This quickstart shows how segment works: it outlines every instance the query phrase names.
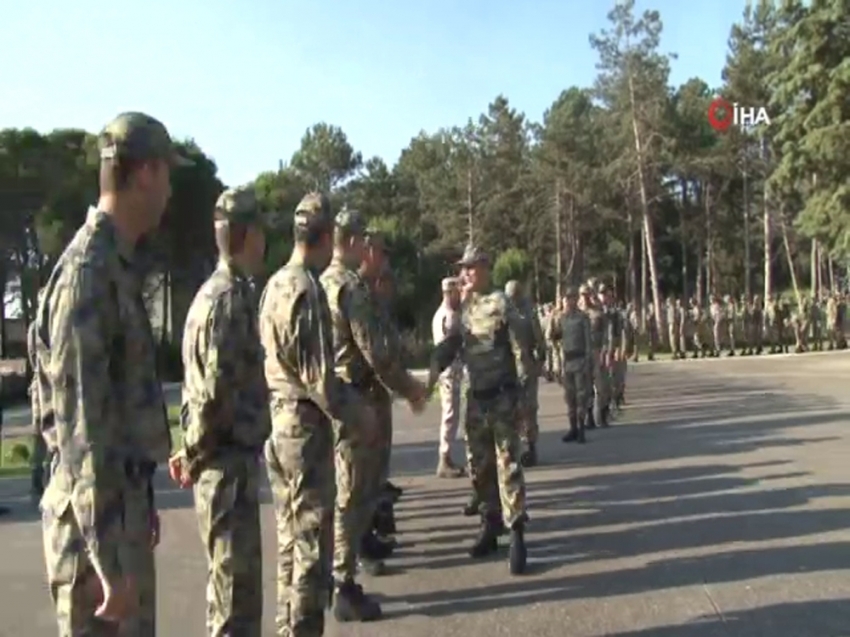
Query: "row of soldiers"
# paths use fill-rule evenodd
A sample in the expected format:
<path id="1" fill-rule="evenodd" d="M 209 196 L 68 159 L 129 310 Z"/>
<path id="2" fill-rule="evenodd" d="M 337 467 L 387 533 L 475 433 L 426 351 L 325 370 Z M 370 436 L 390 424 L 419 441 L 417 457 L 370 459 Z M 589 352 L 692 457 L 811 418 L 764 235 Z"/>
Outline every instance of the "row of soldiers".
<path id="1" fill-rule="evenodd" d="M 677 358 L 717 357 L 725 352 L 728 356 L 776 353 L 822 351 L 825 344 L 829 350 L 847 348 L 844 334 L 847 300 L 844 295 L 833 293 L 808 298 L 804 297 L 796 308 L 772 295 L 765 304 L 758 294 L 749 299 L 713 296 L 707 306 L 692 298 L 687 300 L 671 297 L 665 300 L 662 315 L 664 326 L 659 328 L 653 306 L 649 304 L 643 317 L 634 304 L 616 303 L 621 329 L 620 343 L 625 357 L 637 362 L 642 349 L 650 361 L 663 346 Z M 557 364 L 559 345 L 551 339 L 547 339 L 548 359 Z M 554 303 L 540 307 L 541 321 L 549 321 L 556 309 Z M 552 378 L 555 369 L 551 363 L 547 373 Z"/>
<path id="2" fill-rule="evenodd" d="M 481 527 L 470 552 L 476 558 L 495 552 L 500 534 L 510 533 L 509 570 L 516 575 L 525 570 L 525 487 L 516 422 L 519 399 L 539 370 L 522 319 L 503 293 L 489 289 L 489 258 L 470 245 L 459 263 L 463 280 L 461 325 L 435 350 L 427 384 L 417 381 L 400 363 L 400 340 L 386 305 L 385 247 L 380 233 L 368 231 L 354 210 L 332 215 L 328 197 L 315 192 L 304 197 L 293 214 L 294 246 L 289 261 L 270 278 L 258 302 L 251 277 L 260 273 L 266 245 L 262 218 L 252 188 L 226 190 L 215 205 L 215 238 L 221 259 L 192 302 L 183 335 L 182 448 L 173 451 L 162 387 L 157 375 L 152 330 L 142 295 L 141 245 L 160 223 L 170 194 L 171 172 L 192 162 L 178 155 L 162 122 L 141 113 L 123 113 L 99 133 L 100 199 L 58 260 L 40 297 L 31 338 L 33 420 L 49 456 L 49 479 L 41 499 L 47 579 L 62 636 L 152 636 L 156 634 L 156 581 L 154 553 L 161 536 L 153 480 L 158 464 L 167 459 L 171 480 L 191 490 L 207 562 L 207 634 L 260 636 L 263 601 L 259 503 L 260 461 L 263 457 L 273 497 L 277 536 L 277 634 L 292 637 L 321 637 L 329 604 L 338 619 L 368 621 L 381 617 L 381 608 L 356 581 L 358 563 L 377 575 L 393 547 L 392 502 L 401 494 L 388 480 L 393 395 L 405 397 L 414 412 L 421 412 L 442 370 L 461 359 L 468 376 L 467 438 L 472 485 L 480 503 Z"/>

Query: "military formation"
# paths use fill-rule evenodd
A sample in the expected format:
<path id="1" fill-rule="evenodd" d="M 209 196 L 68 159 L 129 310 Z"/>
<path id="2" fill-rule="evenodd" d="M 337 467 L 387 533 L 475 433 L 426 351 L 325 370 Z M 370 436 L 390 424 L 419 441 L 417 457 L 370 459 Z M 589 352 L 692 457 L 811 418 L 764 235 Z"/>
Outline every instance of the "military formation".
<path id="1" fill-rule="evenodd" d="M 29 340 L 33 377 L 31 392 L 34 431 L 47 467 L 46 476 L 33 472 L 42 512 L 47 577 L 61 636 L 148 636 L 156 634 L 156 548 L 161 534 L 152 477 L 164 463 L 174 483 L 192 491 L 199 535 L 208 564 L 206 630 L 210 636 L 260 636 L 263 604 L 259 490 L 263 465 L 272 491 L 277 539 L 276 633 L 292 637 L 323 636 L 328 607 L 339 621 L 369 621 L 381 618 L 381 605 L 358 584 L 359 572 L 382 575 L 396 545 L 393 505 L 403 493 L 389 481 L 393 398 L 402 398 L 419 414 L 447 368 L 465 370 L 467 462 L 481 526 L 469 553 L 476 558 L 494 553 L 501 535 L 510 535 L 509 571 L 517 575 L 526 569 L 524 465 L 536 462 L 537 379 L 542 372 L 545 352 L 542 330 L 516 288 L 505 293 L 490 288 L 488 255 L 469 245 L 461 261 L 460 314 L 433 355 L 427 382 L 417 380 L 401 364 L 401 338 L 388 310 L 394 287 L 383 237 L 351 209 L 333 213 L 327 195 L 309 192 L 293 211 L 293 253 L 260 292 L 253 283 L 264 262 L 265 228 L 252 187 L 225 190 L 215 204 L 214 219 L 218 264 L 189 307 L 182 343 L 181 443 L 173 449 L 166 406 L 156 368 L 154 340 L 143 296 L 145 238 L 158 227 L 169 198 L 171 173 L 190 162 L 177 154 L 162 122 L 141 113 L 122 113 L 99 134 L 101 196 L 57 263 L 41 293 Z M 518 421 L 528 448 L 523 452 Z"/>
<path id="2" fill-rule="evenodd" d="M 173 449 L 166 406 L 156 368 L 154 340 L 143 296 L 145 238 L 158 227 L 169 198 L 171 172 L 191 162 L 178 155 L 162 122 L 141 113 L 123 113 L 99 134 L 101 196 L 58 261 L 41 293 L 28 341 L 33 374 L 31 397 L 37 459 L 33 488 L 40 492 L 47 578 L 61 636 L 150 636 L 157 634 L 155 549 L 161 536 L 152 477 L 164 463 L 174 483 L 192 491 L 200 539 L 208 564 L 206 630 L 210 636 L 260 636 L 264 601 L 259 489 L 264 465 L 272 493 L 276 532 L 276 634 L 291 637 L 321 637 L 328 607 L 339 622 L 379 620 L 382 607 L 358 582 L 358 574 L 383 575 L 396 547 L 394 505 L 403 493 L 389 479 L 392 442 L 392 401 L 401 397 L 419 414 L 438 385 L 443 402 L 464 399 L 445 411 L 437 475 L 470 478 L 472 491 L 465 513 L 481 520 L 469 553 L 475 559 L 495 553 L 501 536 L 509 536 L 509 573 L 523 574 L 527 561 L 525 468 L 537 465 L 539 377 L 562 384 L 569 427 L 564 442 L 585 442 L 585 430 L 609 425 L 625 400 L 626 366 L 642 346 L 651 359 L 663 343 L 650 308 L 645 317 L 617 302 L 597 279 L 568 291 L 556 306 L 534 307 L 518 282 L 509 282 L 504 292 L 492 287 L 489 255 L 470 244 L 457 264 L 460 275 L 443 281 L 445 311 L 434 317 L 435 347 L 426 383 L 416 379 L 401 365 L 401 339 L 389 308 L 394 288 L 383 237 L 354 210 L 333 211 L 326 195 L 308 192 L 292 213 L 293 247 L 289 260 L 258 291 L 254 281 L 264 265 L 265 227 L 252 187 L 225 190 L 215 205 L 214 218 L 218 263 L 191 303 L 183 335 L 182 442 Z M 715 300 L 706 310 L 670 299 L 666 307 L 669 340 L 676 357 L 787 350 L 792 333 L 795 349 L 843 347 L 843 300 L 812 301 L 793 316 L 773 298 L 766 305 Z M 466 467 L 454 466 L 449 448 L 462 410 Z"/>

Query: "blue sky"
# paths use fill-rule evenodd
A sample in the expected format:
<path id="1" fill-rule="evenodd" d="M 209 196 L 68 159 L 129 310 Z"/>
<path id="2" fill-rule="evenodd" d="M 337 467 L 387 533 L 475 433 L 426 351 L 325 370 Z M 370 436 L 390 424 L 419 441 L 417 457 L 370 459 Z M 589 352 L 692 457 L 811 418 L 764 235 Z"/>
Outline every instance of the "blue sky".
<path id="1" fill-rule="evenodd" d="M 192 137 L 217 161 L 222 179 L 231 186 L 251 180 L 258 172 L 276 168 L 279 159 L 289 160 L 306 128 L 321 120 L 343 127 L 351 143 L 366 156 L 379 155 L 392 165 L 414 134 L 462 123 L 482 112 L 497 94 L 504 93 L 514 106 L 536 121 L 564 87 L 592 84 L 596 59 L 587 36 L 605 26 L 612 0 L 528 0 L 524 3 L 501 0 L 433 0 L 429 2 L 345 0 L 150 0 L 142 4 L 97 0 L 4 0 L 0 25 L 0 128 L 30 126 L 44 131 L 59 127 L 79 127 L 95 131 L 121 110 L 143 110 L 163 120 L 176 137 Z M 680 56 L 673 64 L 671 82 L 677 85 L 696 75 L 713 85 L 720 84 L 730 26 L 741 17 L 745 0 L 656 0 L 638 2 L 638 9 L 659 9 L 665 25 L 662 48 Z"/>

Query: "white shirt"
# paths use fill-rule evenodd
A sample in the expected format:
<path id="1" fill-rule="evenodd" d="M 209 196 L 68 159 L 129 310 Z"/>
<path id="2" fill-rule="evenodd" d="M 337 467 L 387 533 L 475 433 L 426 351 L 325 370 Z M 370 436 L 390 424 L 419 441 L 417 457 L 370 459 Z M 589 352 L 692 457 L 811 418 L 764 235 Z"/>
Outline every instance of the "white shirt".
<path id="1" fill-rule="evenodd" d="M 433 342 L 436 345 L 443 341 L 449 333 L 460 321 L 460 313 L 452 309 L 443 301 L 436 311 L 432 321 L 432 330 Z M 451 366 L 444 371 L 443 375 L 446 376 L 452 372 L 456 374 L 461 371 L 460 361 L 456 360 Z"/>

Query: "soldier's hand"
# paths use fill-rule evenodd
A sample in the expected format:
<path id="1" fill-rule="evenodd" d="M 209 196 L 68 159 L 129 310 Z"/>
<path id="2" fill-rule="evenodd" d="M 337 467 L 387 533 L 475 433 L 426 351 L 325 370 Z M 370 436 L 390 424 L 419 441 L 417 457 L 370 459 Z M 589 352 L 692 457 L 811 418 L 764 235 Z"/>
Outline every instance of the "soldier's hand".
<path id="1" fill-rule="evenodd" d="M 120 623 L 133 615 L 138 607 L 138 598 L 135 583 L 132 576 L 128 575 L 115 582 L 110 582 L 103 579 L 97 579 L 95 584 L 99 583 L 98 597 L 100 598 L 100 603 L 94 614 L 99 618 L 107 622 Z"/>
<path id="2" fill-rule="evenodd" d="M 472 283 L 465 279 L 460 291 L 460 298 L 461 302 L 465 302 L 472 294 Z"/>
<path id="3" fill-rule="evenodd" d="M 188 470 L 188 463 L 185 455 L 185 451 L 180 451 L 169 458 L 168 465 L 170 478 L 182 489 L 190 487 L 193 482 Z"/>
<path id="4" fill-rule="evenodd" d="M 426 408 L 428 397 L 428 387 L 418 380 L 414 382 L 411 392 L 408 397 L 408 401 L 412 411 L 417 414 L 422 412 Z"/>

